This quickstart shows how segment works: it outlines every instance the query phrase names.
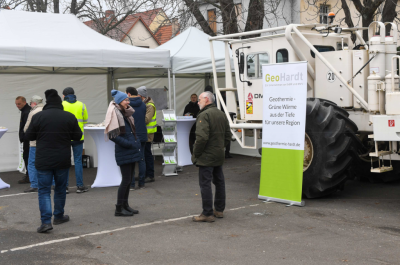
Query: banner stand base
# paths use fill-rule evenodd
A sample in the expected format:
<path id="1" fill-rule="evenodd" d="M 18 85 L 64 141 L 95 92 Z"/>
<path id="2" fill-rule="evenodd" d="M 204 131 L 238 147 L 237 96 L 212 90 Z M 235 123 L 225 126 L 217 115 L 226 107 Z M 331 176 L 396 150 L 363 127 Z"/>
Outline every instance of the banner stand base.
<path id="1" fill-rule="evenodd" d="M 281 199 L 270 197 L 259 195 L 258 194 L 258 198 L 262 200 L 264 200 L 268 202 L 277 202 L 287 204 L 287 206 L 301 206 L 301 207 L 305 206 L 305 202 L 303 201 L 300 202 L 287 200 Z"/>

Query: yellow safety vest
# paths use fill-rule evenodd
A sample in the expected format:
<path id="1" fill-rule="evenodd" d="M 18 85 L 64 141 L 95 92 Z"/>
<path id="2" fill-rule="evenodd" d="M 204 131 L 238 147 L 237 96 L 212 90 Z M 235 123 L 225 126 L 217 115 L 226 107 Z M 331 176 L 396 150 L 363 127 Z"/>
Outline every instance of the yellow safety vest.
<path id="1" fill-rule="evenodd" d="M 63 101 L 62 103 L 65 111 L 72 113 L 76 118 L 80 127 L 82 132 L 82 136 L 81 141 L 84 140 L 84 134 L 83 136 L 84 130 L 84 124 L 86 124 L 88 120 L 88 115 L 86 107 L 82 102 L 78 101 L 77 101 L 74 103 L 70 103 L 66 101 Z"/>
<path id="2" fill-rule="evenodd" d="M 153 106 L 155 111 L 154 115 L 151 120 L 147 125 L 146 123 L 147 133 L 149 134 L 156 133 L 157 131 L 156 113 L 156 108 L 154 104 L 152 103 L 146 103 Z"/>

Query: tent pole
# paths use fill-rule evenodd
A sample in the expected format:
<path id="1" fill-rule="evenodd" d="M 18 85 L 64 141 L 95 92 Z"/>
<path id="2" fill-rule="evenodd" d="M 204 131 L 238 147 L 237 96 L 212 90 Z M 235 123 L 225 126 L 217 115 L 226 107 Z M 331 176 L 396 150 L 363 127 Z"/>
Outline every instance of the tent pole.
<path id="1" fill-rule="evenodd" d="M 205 86 L 211 85 L 210 84 L 210 78 L 211 74 L 209 73 L 205 73 Z"/>
<path id="2" fill-rule="evenodd" d="M 108 68 L 107 81 L 107 104 L 112 101 L 111 90 L 113 89 L 114 85 L 113 69 L 112 68 Z"/>
<path id="3" fill-rule="evenodd" d="M 174 104 L 175 116 L 176 114 L 176 85 L 175 78 L 175 74 L 173 74 L 173 82 L 174 94 L 173 98 L 174 100 Z"/>
<path id="4" fill-rule="evenodd" d="M 168 108 L 171 109 L 172 109 L 172 105 L 171 92 L 172 87 L 171 84 L 171 79 L 170 72 L 171 74 L 171 69 L 168 69 L 168 78 L 169 88 L 168 86 L 169 101 Z"/>

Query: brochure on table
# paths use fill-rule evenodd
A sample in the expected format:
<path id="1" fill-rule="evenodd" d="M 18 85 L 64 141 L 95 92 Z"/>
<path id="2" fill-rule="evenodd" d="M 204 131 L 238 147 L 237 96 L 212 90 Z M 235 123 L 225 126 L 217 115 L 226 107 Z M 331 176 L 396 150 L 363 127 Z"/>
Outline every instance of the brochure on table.
<path id="1" fill-rule="evenodd" d="M 167 110 L 162 110 L 163 114 L 163 130 L 164 146 L 162 150 L 163 157 L 164 161 L 163 166 L 163 176 L 177 176 L 177 168 L 176 149 L 177 145 L 176 128 L 177 123 L 176 118 L 175 111 L 171 109 L 165 109 Z"/>

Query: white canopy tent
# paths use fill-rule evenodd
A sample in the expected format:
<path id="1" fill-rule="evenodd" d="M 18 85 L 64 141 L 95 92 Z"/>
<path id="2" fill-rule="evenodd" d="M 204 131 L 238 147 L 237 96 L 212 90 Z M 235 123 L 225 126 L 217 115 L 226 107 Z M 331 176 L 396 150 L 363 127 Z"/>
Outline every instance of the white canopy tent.
<path id="1" fill-rule="evenodd" d="M 69 67 L 76 71 L 90 73 L 102 71 L 108 68 L 170 68 L 169 51 L 165 50 L 151 50 L 128 45 L 115 41 L 96 32 L 85 25 L 73 15 L 0 10 L 0 60 L 1 72 L 11 72 L 25 68 L 23 72 L 64 72 Z"/>
<path id="2" fill-rule="evenodd" d="M 114 86 L 114 79 L 121 77 L 138 77 L 148 75 L 163 75 L 167 68 L 170 68 L 169 50 L 152 50 L 132 46 L 115 41 L 96 32 L 85 25 L 73 15 L 29 12 L 5 10 L 0 9 L 0 89 L 1 93 L 0 102 L 0 125 L 10 129 L 0 140 L 0 171 L 10 171 L 16 169 L 18 160 L 18 144 L 19 113 L 14 103 L 16 96 L 25 96 L 28 100 L 35 94 L 44 97 L 44 91 L 50 88 L 56 88 L 61 96 L 62 89 L 68 86 L 74 87 L 79 101 L 86 103 L 89 113 L 89 122 L 101 122 L 104 118 L 108 102 L 111 98 L 110 91 Z M 87 149 L 86 138 L 85 140 L 85 149 Z"/>
<path id="3" fill-rule="evenodd" d="M 170 50 L 171 62 L 171 69 L 173 74 L 182 74 L 186 73 L 190 74 L 199 73 L 208 73 L 212 72 L 212 68 L 210 50 L 210 43 L 208 39 L 210 36 L 194 27 L 189 27 L 189 28 L 171 40 L 156 48 L 156 50 L 163 49 Z M 225 72 L 225 48 L 223 42 L 214 42 L 214 47 L 217 72 Z"/>
<path id="4" fill-rule="evenodd" d="M 156 48 L 156 50 L 161 49 L 165 49 L 170 50 L 171 62 L 171 69 L 173 80 L 172 86 L 174 89 L 174 108 L 179 110 L 184 108 L 175 104 L 177 103 L 184 102 L 185 104 L 190 97 L 190 91 L 187 93 L 176 93 L 176 76 L 187 78 L 191 76 L 198 78 L 200 74 L 212 73 L 212 69 L 209 36 L 195 27 L 190 27 L 171 40 Z M 223 42 L 213 42 L 214 53 L 216 64 L 216 71 L 219 73 L 225 73 L 225 47 Z M 234 71 L 232 62 L 230 68 Z M 179 88 L 178 92 L 183 92 Z M 204 86 L 202 90 L 198 92 L 204 91 Z"/>

